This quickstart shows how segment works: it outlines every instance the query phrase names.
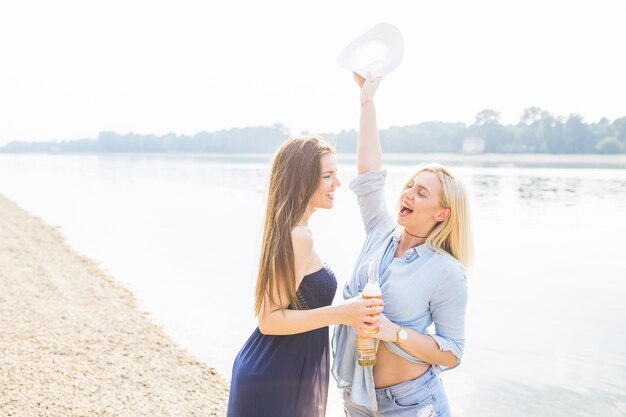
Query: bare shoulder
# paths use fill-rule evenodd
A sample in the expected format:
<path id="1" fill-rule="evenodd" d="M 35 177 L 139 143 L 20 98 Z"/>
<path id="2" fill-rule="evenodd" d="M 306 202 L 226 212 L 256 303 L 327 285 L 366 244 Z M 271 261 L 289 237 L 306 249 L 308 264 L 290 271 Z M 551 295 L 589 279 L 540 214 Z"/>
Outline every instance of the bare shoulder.
<path id="1" fill-rule="evenodd" d="M 291 232 L 292 242 L 296 266 L 297 270 L 307 266 L 313 254 L 313 239 L 310 230 L 305 226 L 298 226 L 293 228 Z"/>
<path id="2" fill-rule="evenodd" d="M 294 246 L 303 246 L 312 245 L 313 241 L 312 235 L 308 227 L 304 226 L 295 226 L 291 231 L 292 242 Z"/>

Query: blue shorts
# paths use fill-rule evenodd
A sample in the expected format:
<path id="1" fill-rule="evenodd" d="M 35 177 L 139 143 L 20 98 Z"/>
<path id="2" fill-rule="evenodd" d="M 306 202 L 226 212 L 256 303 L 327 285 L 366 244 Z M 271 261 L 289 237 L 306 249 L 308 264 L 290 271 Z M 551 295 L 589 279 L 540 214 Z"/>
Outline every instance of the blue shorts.
<path id="1" fill-rule="evenodd" d="M 377 412 L 372 411 L 363 406 L 352 403 L 349 398 L 351 392 L 349 387 L 343 390 L 344 406 L 346 416 L 355 417 L 427 417 L 451 417 L 449 405 L 441 379 L 429 368 L 424 374 L 413 380 L 408 381 L 386 388 L 376 389 L 378 408 Z"/>

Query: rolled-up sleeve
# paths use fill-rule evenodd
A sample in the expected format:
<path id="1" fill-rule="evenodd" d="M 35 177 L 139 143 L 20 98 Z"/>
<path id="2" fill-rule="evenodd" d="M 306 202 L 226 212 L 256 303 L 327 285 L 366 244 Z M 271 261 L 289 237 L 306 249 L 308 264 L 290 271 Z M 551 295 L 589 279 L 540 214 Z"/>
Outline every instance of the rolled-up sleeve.
<path id="1" fill-rule="evenodd" d="M 461 360 L 464 348 L 465 340 L 465 317 L 468 293 L 467 288 L 467 283 L 465 275 L 460 268 L 447 268 L 445 278 L 440 286 L 435 291 L 431 300 L 431 312 L 433 321 L 435 328 L 435 334 L 430 335 L 435 341 L 442 351 L 449 351 L 453 353 L 457 359 L 457 363 L 454 367 L 458 366 Z M 444 369 L 453 369 L 441 366 Z"/>
<path id="2" fill-rule="evenodd" d="M 369 171 L 355 178 L 350 184 L 350 189 L 356 194 L 360 208 L 362 220 L 367 234 L 380 227 L 392 228 L 396 225 L 388 211 L 384 193 L 384 188 L 387 170 L 379 170 L 377 171 Z"/>

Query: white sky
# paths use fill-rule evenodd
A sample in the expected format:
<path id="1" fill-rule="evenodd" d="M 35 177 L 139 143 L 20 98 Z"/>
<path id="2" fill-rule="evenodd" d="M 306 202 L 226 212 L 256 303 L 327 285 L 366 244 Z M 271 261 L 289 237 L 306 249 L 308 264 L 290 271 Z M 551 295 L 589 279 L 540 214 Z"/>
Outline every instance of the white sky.
<path id="1" fill-rule="evenodd" d="M 12 140 L 39 140 L 93 138 L 101 131 L 192 134 L 200 131 L 283 123 L 295 133 L 304 130 L 319 133 L 355 128 L 358 121 L 358 92 L 349 72 L 334 65 L 335 57 L 348 42 L 381 20 L 396 25 L 405 35 L 404 63 L 381 84 L 377 99 L 380 128 L 431 120 L 472 122 L 476 113 L 485 108 L 499 110 L 505 123 L 516 123 L 524 107 L 538 106 L 558 115 L 581 114 L 588 123 L 605 116 L 611 120 L 626 115 L 626 2 L 622 0 L 557 1 L 543 0 L 388 1 L 348 0 L 322 1 L 232 0 L 218 1 L 117 1 L 19 1 L 2 2 L 0 6 L 0 146 Z"/>

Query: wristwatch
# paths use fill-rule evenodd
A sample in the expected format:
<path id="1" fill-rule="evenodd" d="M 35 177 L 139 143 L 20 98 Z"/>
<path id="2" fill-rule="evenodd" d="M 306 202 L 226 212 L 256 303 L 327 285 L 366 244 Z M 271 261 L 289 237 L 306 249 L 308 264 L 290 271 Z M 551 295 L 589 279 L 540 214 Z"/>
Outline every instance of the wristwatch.
<path id="1" fill-rule="evenodd" d="M 408 334 L 405 328 L 401 326 L 398 330 L 397 333 L 396 344 L 398 345 L 402 345 L 408 338 Z"/>

